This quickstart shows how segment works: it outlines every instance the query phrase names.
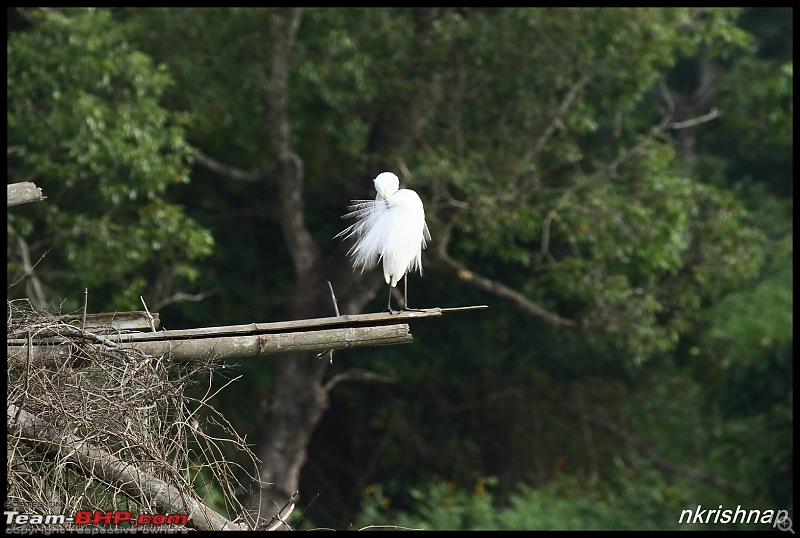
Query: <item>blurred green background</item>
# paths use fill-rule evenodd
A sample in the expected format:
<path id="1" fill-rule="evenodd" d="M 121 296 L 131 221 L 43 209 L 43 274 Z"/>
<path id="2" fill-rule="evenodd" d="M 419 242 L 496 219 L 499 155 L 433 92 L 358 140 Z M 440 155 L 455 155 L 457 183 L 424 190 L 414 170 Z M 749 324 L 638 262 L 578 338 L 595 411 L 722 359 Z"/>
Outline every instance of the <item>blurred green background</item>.
<path id="1" fill-rule="evenodd" d="M 141 310 L 141 295 L 169 329 L 275 321 L 289 318 L 291 298 L 306 294 L 284 218 L 288 210 L 280 181 L 284 162 L 269 140 L 282 127 L 270 113 L 280 90 L 275 68 L 286 43 L 288 143 L 302 164 L 301 214 L 315 249 L 314 278 L 332 281 L 340 299 L 367 287 L 372 298 L 361 311 L 378 312 L 386 304 L 379 274 L 352 274 L 337 234 L 350 199 L 374 197 L 371 180 L 379 171 L 392 170 L 422 197 L 433 240 L 422 258 L 426 273 L 408 278 L 412 307 L 490 306 L 412 323 L 413 344 L 336 352 L 322 379 L 358 367 L 394 377 L 392 382 L 346 381 L 330 389 L 303 456 L 294 527 L 350 529 L 382 524 L 431 529 L 644 529 L 705 528 L 677 523 L 682 510 L 696 508 L 790 509 L 793 505 L 792 267 L 793 13 L 791 8 L 712 9 L 308 8 L 301 13 L 282 9 L 8 9 L 8 182 L 35 181 L 48 200 L 14 208 L 8 215 L 8 298 L 29 297 L 38 305 L 66 313 L 80 309 L 88 287 L 91 311 Z M 213 401 L 241 433 L 259 445 L 278 376 L 269 360 L 240 361 L 241 380 Z M 329 297 L 313 315 L 333 316 Z"/>

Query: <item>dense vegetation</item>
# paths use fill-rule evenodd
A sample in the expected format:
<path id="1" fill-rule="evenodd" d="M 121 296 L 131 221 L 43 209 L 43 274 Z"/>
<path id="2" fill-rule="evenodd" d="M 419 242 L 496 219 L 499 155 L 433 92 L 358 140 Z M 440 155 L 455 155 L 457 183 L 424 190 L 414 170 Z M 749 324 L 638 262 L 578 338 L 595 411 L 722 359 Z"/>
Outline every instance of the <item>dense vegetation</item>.
<path id="1" fill-rule="evenodd" d="M 393 376 L 392 383 L 357 381 L 335 385 L 308 424 L 312 434 L 301 459 L 302 528 L 390 524 L 438 529 L 677 528 L 681 509 L 710 506 L 785 509 L 793 506 L 792 457 L 792 9 L 306 9 L 24 9 L 8 11 L 8 182 L 34 180 L 48 201 L 15 208 L 8 215 L 8 295 L 67 312 L 80 308 L 87 287 L 91 311 L 140 310 L 142 295 L 170 329 L 332 315 L 329 298 L 298 307 L 326 281 L 366 312 L 384 308 L 380 275 L 352 274 L 336 235 L 349 199 L 371 197 L 371 178 L 390 169 L 423 197 L 433 240 L 424 257 L 425 277 L 411 276 L 408 291 L 415 306 L 491 305 L 489 309 L 414 324 L 412 345 L 343 352 L 309 374 L 309 386 L 356 366 Z M 305 374 L 242 361 L 243 379 L 219 395 L 219 405 L 249 439 L 262 444 L 269 402 L 280 397 L 281 376 Z M 303 163 L 296 183 L 288 185 L 286 147 Z M 286 221 L 295 211 L 302 215 L 299 237 Z M 281 111 L 287 121 L 288 138 L 279 141 Z M 288 188 L 301 195 L 302 206 L 289 205 Z M 285 104 L 279 73 L 287 66 Z M 304 270 L 301 245 L 314 259 Z"/>

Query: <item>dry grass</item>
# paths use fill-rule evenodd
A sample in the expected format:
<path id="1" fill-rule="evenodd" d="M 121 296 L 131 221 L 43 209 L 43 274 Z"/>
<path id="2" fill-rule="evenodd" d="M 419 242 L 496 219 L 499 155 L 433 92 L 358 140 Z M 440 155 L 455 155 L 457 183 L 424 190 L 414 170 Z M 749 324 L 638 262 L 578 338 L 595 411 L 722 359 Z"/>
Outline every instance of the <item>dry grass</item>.
<path id="1" fill-rule="evenodd" d="M 35 310 L 27 300 L 8 301 L 7 326 L 9 343 L 33 343 L 52 342 L 68 347 L 68 352 L 46 361 L 33 361 L 26 353 L 8 363 L 7 507 L 15 507 L 20 513 L 71 515 L 80 510 L 126 510 L 135 514 L 162 514 L 164 508 L 145 495 L 135 498 L 120 484 L 112 482 L 99 470 L 81 468 L 70 456 L 76 438 L 131 465 L 149 477 L 160 479 L 180 491 L 182 498 L 203 502 L 231 520 L 244 517 L 246 511 L 238 499 L 259 484 L 256 457 L 227 421 L 211 404 L 211 382 L 221 366 L 213 361 L 171 363 L 163 357 L 148 357 L 134 350 L 117 348 L 99 332 L 91 333 L 57 319 L 53 315 Z M 45 446 L 16 423 L 20 409 L 48 427 L 50 444 Z M 70 438 L 71 449 L 62 450 L 59 441 Z M 193 393 L 203 393 L 198 397 L 187 396 L 189 385 L 195 385 Z M 244 467 L 231 461 L 246 461 Z"/>

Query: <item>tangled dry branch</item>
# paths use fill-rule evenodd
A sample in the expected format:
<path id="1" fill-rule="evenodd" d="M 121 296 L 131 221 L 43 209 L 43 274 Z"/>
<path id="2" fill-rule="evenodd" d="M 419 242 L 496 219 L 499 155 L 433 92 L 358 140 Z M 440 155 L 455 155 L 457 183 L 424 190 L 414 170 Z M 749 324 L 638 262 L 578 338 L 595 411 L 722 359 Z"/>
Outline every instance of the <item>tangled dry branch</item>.
<path id="1" fill-rule="evenodd" d="M 133 350 L 109 346 L 101 336 L 93 338 L 52 315 L 35 310 L 27 300 L 8 301 L 7 326 L 9 338 L 25 338 L 30 346 L 42 335 L 62 334 L 60 344 L 68 347 L 69 353 L 46 363 L 17 358 L 8 362 L 7 414 L 7 505 L 20 507 L 28 514 L 70 514 L 86 510 L 122 510 L 137 514 L 188 513 L 188 525 L 199 529 L 226 528 L 257 528 L 260 518 L 248 514 L 238 499 L 259 486 L 257 459 L 230 424 L 211 404 L 213 377 L 222 375 L 220 363 L 212 361 L 172 362 Z"/>

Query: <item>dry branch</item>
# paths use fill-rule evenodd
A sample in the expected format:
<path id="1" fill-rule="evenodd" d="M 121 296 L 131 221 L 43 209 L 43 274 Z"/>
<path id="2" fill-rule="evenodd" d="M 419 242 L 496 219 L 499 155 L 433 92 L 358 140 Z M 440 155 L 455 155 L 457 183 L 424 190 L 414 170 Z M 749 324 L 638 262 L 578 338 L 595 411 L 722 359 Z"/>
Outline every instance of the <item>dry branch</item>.
<path id="1" fill-rule="evenodd" d="M 46 455 L 56 456 L 63 461 L 76 465 L 84 474 L 95 477 L 125 493 L 139 502 L 151 504 L 163 513 L 188 515 L 188 524 L 200 530 L 226 530 L 247 529 L 245 525 L 233 523 L 204 504 L 194 499 L 186 498 L 178 489 L 122 460 L 108 451 L 98 447 L 79 437 L 65 432 L 61 429 L 47 423 L 36 416 L 12 404 L 7 407 L 7 422 L 10 429 L 19 429 L 24 441 L 30 444 L 38 451 Z"/>
<path id="2" fill-rule="evenodd" d="M 31 182 L 22 182 L 18 183 L 7 185 L 7 207 L 38 201 L 42 201 L 46 198 L 43 194 L 41 189 Z"/>

